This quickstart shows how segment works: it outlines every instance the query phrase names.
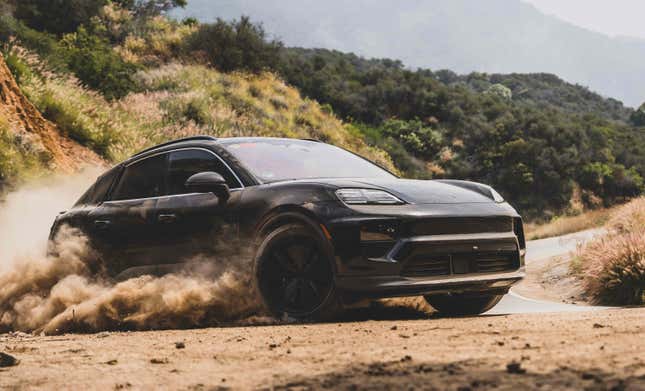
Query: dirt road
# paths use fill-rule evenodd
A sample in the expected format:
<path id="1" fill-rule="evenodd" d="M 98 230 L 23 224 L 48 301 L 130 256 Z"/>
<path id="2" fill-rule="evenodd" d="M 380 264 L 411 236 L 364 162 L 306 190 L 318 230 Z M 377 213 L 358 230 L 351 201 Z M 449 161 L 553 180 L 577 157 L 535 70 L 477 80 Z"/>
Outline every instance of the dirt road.
<path id="1" fill-rule="evenodd" d="M 199 330 L 78 335 L 52 337 L 0 336 L 0 346 L 21 360 L 21 364 L 0 371 L 0 388 L 100 389 L 216 389 L 227 386 L 235 389 L 276 388 L 393 388 L 482 389 L 516 389 L 520 386 L 534 388 L 547 385 L 557 389 L 645 389 L 645 309 L 629 309 L 577 313 L 529 314 L 452 319 L 373 320 L 327 324 L 221 328 Z M 388 318 L 388 311 L 381 311 L 381 317 Z"/>
<path id="2" fill-rule="evenodd" d="M 590 389 L 645 390 L 645 308 L 571 311 L 543 302 L 528 300 L 520 295 L 506 300 L 507 307 L 498 308 L 496 314 L 456 319 L 440 318 L 426 311 L 394 306 L 352 311 L 339 323 L 248 326 L 191 330 L 73 335 L 46 337 L 17 334 L 0 335 L 0 349 L 21 361 L 18 365 L 0 369 L 0 388 L 17 389 L 270 389 L 384 389 L 388 388 L 447 389 Z M 537 307 L 548 313 L 535 313 Z"/>

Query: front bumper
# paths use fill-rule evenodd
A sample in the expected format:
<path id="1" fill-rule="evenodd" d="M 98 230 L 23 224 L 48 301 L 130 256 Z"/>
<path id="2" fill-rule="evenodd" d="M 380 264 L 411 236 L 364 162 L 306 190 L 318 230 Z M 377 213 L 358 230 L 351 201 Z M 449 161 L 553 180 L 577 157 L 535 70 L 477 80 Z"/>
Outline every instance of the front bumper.
<path id="1" fill-rule="evenodd" d="M 493 294 L 505 294 L 511 286 L 525 277 L 525 267 L 521 266 L 518 270 L 509 272 L 489 274 L 454 276 L 430 279 L 421 277 L 413 278 L 398 276 L 338 276 L 336 280 L 337 286 L 343 293 L 356 296 L 376 298 L 425 295 L 441 293 L 458 293 L 467 292 Z"/>
<path id="2" fill-rule="evenodd" d="M 357 218 L 347 225 L 347 221 L 334 227 L 336 232 L 344 232 L 345 241 L 337 241 L 337 268 L 336 285 L 344 294 L 358 298 L 368 297 L 372 298 L 468 292 L 491 294 L 502 294 L 525 276 L 525 250 L 522 236 L 517 234 L 517 227 L 511 224 L 511 217 L 466 219 L 466 224 L 454 225 L 465 220 L 441 219 L 414 219 L 406 222 L 398 219 L 374 221 Z M 386 232 L 389 227 L 396 226 L 400 235 L 387 242 L 374 241 L 375 226 L 380 227 L 375 231 Z M 413 235 L 422 231 L 430 234 Z M 365 235 L 366 230 L 370 231 L 370 235 Z M 498 232 L 479 232 L 488 230 Z M 448 234 L 444 234 L 448 230 L 453 230 Z"/>

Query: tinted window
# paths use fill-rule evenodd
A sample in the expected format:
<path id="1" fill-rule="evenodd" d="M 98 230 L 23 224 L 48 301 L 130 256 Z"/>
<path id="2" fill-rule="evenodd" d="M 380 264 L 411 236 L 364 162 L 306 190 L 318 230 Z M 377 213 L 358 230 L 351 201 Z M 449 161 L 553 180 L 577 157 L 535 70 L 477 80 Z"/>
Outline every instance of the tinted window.
<path id="1" fill-rule="evenodd" d="M 293 179 L 320 178 L 396 178 L 392 174 L 372 163 L 356 155 L 337 147 L 323 143 L 303 140 L 274 139 L 231 141 L 223 143 L 228 151 L 238 159 L 258 177 L 266 182 Z"/>
<path id="2" fill-rule="evenodd" d="M 168 177 L 169 195 L 188 193 L 184 185 L 187 179 L 191 176 L 200 172 L 211 171 L 219 173 L 227 182 L 229 188 L 239 188 L 240 184 L 235 178 L 227 167 L 213 153 L 203 150 L 193 149 L 171 152 L 169 159 L 169 173 Z"/>
<path id="3" fill-rule="evenodd" d="M 133 164 L 126 167 L 120 180 L 111 197 L 112 200 L 119 200 L 145 198 L 154 197 L 164 195 L 164 180 L 165 164 L 167 155 L 163 154 L 148 158 Z"/>
<path id="4" fill-rule="evenodd" d="M 76 205 L 94 205 L 98 204 L 103 201 L 106 197 L 109 190 L 116 176 L 119 171 L 118 167 L 112 169 L 101 176 L 97 180 L 86 192 L 77 202 Z"/>

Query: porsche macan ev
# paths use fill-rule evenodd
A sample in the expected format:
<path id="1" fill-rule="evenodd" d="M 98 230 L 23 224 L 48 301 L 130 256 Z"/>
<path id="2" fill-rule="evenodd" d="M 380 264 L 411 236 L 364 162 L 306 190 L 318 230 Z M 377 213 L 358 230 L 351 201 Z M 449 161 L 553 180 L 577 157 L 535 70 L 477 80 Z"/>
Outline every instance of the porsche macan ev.
<path id="1" fill-rule="evenodd" d="M 494 306 L 509 289 L 525 275 L 525 243 L 521 216 L 488 185 L 456 180 L 405 180 L 346 150 L 317 141 L 273 138 L 216 138 L 197 136 L 174 141 L 140 152 L 102 175 L 70 210 L 59 214 L 52 228 L 52 238 L 63 224 L 79 228 L 89 237 L 113 277 L 168 273 L 195 255 L 207 253 L 217 258 L 217 253 L 252 249 L 254 280 L 266 306 L 273 313 L 303 319 L 318 319 L 329 316 L 344 304 L 386 297 L 422 295 L 439 312 L 451 315 L 480 314 Z"/>

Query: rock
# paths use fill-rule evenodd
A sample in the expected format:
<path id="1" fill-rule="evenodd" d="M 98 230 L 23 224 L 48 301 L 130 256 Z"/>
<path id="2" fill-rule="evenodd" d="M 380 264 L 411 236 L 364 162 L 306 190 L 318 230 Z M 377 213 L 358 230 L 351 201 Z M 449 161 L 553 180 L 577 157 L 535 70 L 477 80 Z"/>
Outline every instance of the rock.
<path id="1" fill-rule="evenodd" d="M 118 362 L 118 360 L 114 359 L 110 360 L 105 363 L 108 365 L 116 365 Z"/>
<path id="2" fill-rule="evenodd" d="M 597 323 L 594 323 L 593 326 L 593 328 L 604 328 L 605 326 L 601 324 Z"/>
<path id="3" fill-rule="evenodd" d="M 185 347 L 185 343 L 183 342 L 176 342 L 175 345 L 176 349 L 184 349 Z"/>
<path id="4" fill-rule="evenodd" d="M 395 325 L 391 327 L 390 330 L 397 330 L 398 327 Z"/>
<path id="5" fill-rule="evenodd" d="M 521 367 L 521 363 L 514 361 L 506 365 L 507 372 L 511 374 L 522 374 L 526 373 L 526 369 L 525 369 Z"/>
<path id="6" fill-rule="evenodd" d="M 161 359 L 159 358 L 154 358 L 150 360 L 150 363 L 155 364 L 168 364 L 169 362 L 170 361 L 166 358 Z"/>
<path id="7" fill-rule="evenodd" d="M 9 367 L 13 366 L 18 365 L 20 361 L 14 357 L 8 354 L 1 352 L 0 353 L 0 367 Z"/>

